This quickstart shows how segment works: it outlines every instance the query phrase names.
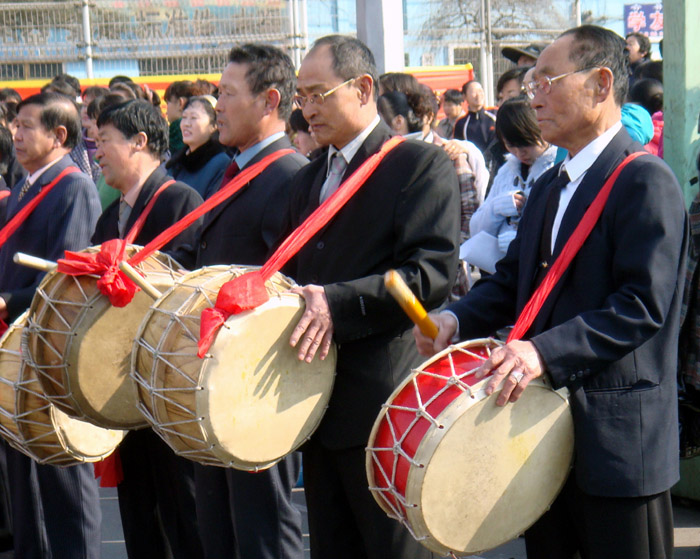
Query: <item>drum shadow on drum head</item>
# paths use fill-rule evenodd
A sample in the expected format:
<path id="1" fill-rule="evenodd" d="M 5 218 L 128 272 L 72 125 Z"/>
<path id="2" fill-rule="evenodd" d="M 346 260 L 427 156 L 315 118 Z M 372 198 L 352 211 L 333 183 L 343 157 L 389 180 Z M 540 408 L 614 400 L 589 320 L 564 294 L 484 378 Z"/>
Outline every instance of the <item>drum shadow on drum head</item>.
<path id="1" fill-rule="evenodd" d="M 297 350 L 288 343 L 296 323 L 292 321 L 272 342 L 267 350 L 255 366 L 252 379 L 257 379 L 253 391 L 253 395 L 261 399 L 270 396 L 270 391 L 274 390 L 274 394 L 277 398 L 277 412 L 281 412 L 299 404 L 316 395 L 320 396 L 324 388 L 313 382 L 312 377 L 319 376 L 321 369 L 328 368 L 319 366 L 320 360 L 317 355 L 311 363 L 299 360 L 297 356 Z"/>
<path id="2" fill-rule="evenodd" d="M 460 552 L 477 553 L 500 545 L 518 536 L 538 519 L 552 503 L 567 478 L 573 454 L 573 425 L 567 401 L 548 387 L 531 384 L 517 402 L 501 407 L 494 405 L 498 392 L 470 407 L 457 406 L 446 411 L 440 419 L 443 424 L 451 426 L 436 447 L 427 465 L 420 491 L 425 523 L 428 530 L 443 545 Z M 450 480 L 449 491 L 433 491 L 444 486 L 445 480 Z"/>

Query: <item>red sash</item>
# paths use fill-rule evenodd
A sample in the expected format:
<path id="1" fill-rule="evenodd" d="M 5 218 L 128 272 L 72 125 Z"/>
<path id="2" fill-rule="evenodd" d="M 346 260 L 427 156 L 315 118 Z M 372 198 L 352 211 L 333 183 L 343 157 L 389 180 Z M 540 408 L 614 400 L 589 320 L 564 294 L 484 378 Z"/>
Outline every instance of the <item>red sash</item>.
<path id="1" fill-rule="evenodd" d="M 41 188 L 39 194 L 30 200 L 0 231 L 0 248 L 4 245 L 7 240 L 12 236 L 39 204 L 62 179 L 69 174 L 80 171 L 77 167 L 69 166 L 59 173 L 59 175 L 47 185 Z M 0 336 L 8 329 L 8 325 L 0 318 Z M 0 193 L 0 200 L 10 195 L 10 191 L 4 191 Z"/>
<path id="2" fill-rule="evenodd" d="M 58 261 L 58 271 L 70 275 L 96 274 L 101 276 L 97 283 L 98 288 L 110 301 L 113 306 L 122 307 L 129 303 L 139 289 L 119 268 L 119 263 L 123 261 L 126 244 L 138 235 L 134 232 L 139 224 L 139 231 L 145 218 L 134 224 L 126 239 L 113 239 L 102 244 L 99 252 L 89 254 L 66 251 L 65 258 Z M 139 264 L 182 232 L 204 214 L 224 202 L 261 173 L 273 162 L 283 156 L 295 152 L 288 148 L 273 153 L 242 171 L 208 200 L 157 236 L 127 261 L 133 266 Z M 156 194 L 157 195 L 170 184 L 166 183 Z M 150 208 L 156 199 L 151 199 Z"/>
<path id="3" fill-rule="evenodd" d="M 290 234 L 260 270 L 246 273 L 224 284 L 220 290 L 214 307 L 206 309 L 202 312 L 200 325 L 199 358 L 203 357 L 213 342 L 219 329 L 231 315 L 255 308 L 268 300 L 265 282 L 278 271 L 319 231 L 323 228 L 364 184 L 387 154 L 405 139 L 399 136 L 395 136 L 386 142 L 379 151 L 369 158 L 327 199 L 298 227 Z"/>

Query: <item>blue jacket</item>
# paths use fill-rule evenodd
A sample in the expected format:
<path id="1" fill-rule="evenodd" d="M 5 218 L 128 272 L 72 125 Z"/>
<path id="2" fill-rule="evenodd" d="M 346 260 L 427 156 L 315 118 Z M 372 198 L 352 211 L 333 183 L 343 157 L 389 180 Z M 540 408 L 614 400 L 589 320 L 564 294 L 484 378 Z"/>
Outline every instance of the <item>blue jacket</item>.
<path id="1" fill-rule="evenodd" d="M 6 301 L 10 320 L 13 320 L 29 306 L 37 286 L 41 280 L 43 272 L 15 264 L 12 259 L 17 251 L 53 261 L 63 257 L 65 250 L 79 250 L 89 246 L 92 233 L 101 211 L 100 203 L 95 186 L 91 178 L 79 171 L 65 176 L 33 211 L 19 228 L 0 249 L 0 296 Z M 7 204 L 7 216 L 9 220 L 59 174 L 66 167 L 76 165 L 67 154 L 41 175 L 19 202 L 18 197 L 26 178 L 17 183 L 13 188 Z"/>
<path id="2" fill-rule="evenodd" d="M 226 169 L 231 162 L 231 158 L 227 153 L 216 137 L 212 137 L 209 141 L 191 153 L 187 153 L 187 146 L 174 154 L 166 164 L 166 169 L 173 178 L 190 186 L 196 190 L 202 198 L 206 199 L 216 192 L 220 186 Z"/>

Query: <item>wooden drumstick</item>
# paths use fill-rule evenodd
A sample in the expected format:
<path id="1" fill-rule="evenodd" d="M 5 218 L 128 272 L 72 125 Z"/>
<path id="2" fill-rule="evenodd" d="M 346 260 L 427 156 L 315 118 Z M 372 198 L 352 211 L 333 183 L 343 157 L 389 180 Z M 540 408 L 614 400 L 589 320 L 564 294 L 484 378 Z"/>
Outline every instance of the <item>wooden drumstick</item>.
<path id="1" fill-rule="evenodd" d="M 33 268 L 45 272 L 50 272 L 56 269 L 58 265 L 56 262 L 51 261 L 19 252 L 16 252 L 13 258 L 13 261 L 20 265 Z"/>
<path id="2" fill-rule="evenodd" d="M 429 316 L 425 309 L 415 296 L 398 272 L 392 269 L 387 271 L 384 276 L 384 280 L 385 286 L 389 292 L 396 300 L 404 311 L 419 328 L 423 334 L 433 339 L 437 338 L 438 332 L 438 327 Z"/>
<path id="3" fill-rule="evenodd" d="M 134 268 L 125 261 L 121 261 L 119 265 L 121 271 L 137 285 L 150 297 L 155 300 L 161 297 L 161 292 L 136 271 Z"/>

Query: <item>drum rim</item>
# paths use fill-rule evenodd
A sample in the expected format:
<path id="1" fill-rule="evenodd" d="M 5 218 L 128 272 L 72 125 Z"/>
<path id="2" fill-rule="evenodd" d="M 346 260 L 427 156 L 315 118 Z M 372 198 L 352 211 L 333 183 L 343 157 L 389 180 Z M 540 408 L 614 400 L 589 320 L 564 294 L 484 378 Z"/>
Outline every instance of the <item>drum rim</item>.
<path id="1" fill-rule="evenodd" d="M 365 469 L 370 488 L 377 487 L 374 471 L 374 443 L 379 429 L 385 418 L 390 404 L 411 382 L 414 375 L 452 352 L 457 348 L 492 345 L 496 347 L 504 344 L 493 338 L 480 338 L 464 341 L 451 345 L 429 358 L 418 366 L 411 369 L 410 373 L 402 380 L 387 398 L 381 408 L 374 422 L 365 450 Z M 393 510 L 387 505 L 380 492 L 372 490 L 371 492 L 379 506 L 391 517 L 403 523 L 403 519 L 395 515 Z M 453 404 L 451 402 L 447 407 Z"/>
<path id="2" fill-rule="evenodd" d="M 440 543 L 429 531 L 418 506 L 411 506 L 412 503 L 419 503 L 422 490 L 422 483 L 426 474 L 426 469 L 410 465 L 407 473 L 405 494 L 402 496 L 406 504 L 398 515 L 383 498 L 384 490 L 373 490 L 377 485 L 374 470 L 376 457 L 374 445 L 378 430 L 386 419 L 386 415 L 390 405 L 405 388 L 411 383 L 414 376 L 421 372 L 456 349 L 470 348 L 476 346 L 489 346 L 493 349 L 504 344 L 492 338 L 480 338 L 453 344 L 430 358 L 414 369 L 396 388 L 382 406 L 373 426 L 366 449 L 366 472 L 371 492 L 375 500 L 386 514 L 402 523 L 409 531 L 414 538 L 433 551 L 443 554 L 453 552 L 474 554 L 484 550 L 453 550 Z M 472 386 L 471 398 L 468 392 L 461 393 L 444 408 L 435 419 L 439 421 L 448 417 L 457 417 L 486 398 L 484 387 L 490 377 L 486 377 Z M 432 456 L 449 429 L 444 431 L 432 423 L 421 440 L 412 459 L 425 454 L 426 450 L 431 449 L 423 458 Z M 556 394 L 564 401 L 571 417 L 567 388 L 554 390 L 545 376 L 530 382 L 535 387 L 547 389 Z M 561 483 L 554 493 L 552 498 L 542 510 L 546 511 L 563 487 L 573 463 L 574 446 L 573 431 L 573 419 L 570 420 L 571 440 L 568 462 L 570 466 L 566 469 Z M 519 534 L 514 534 L 502 541 L 508 541 Z M 536 522 L 536 518 L 522 532 Z M 397 493 L 392 484 L 393 491 Z"/>
<path id="3" fill-rule="evenodd" d="M 497 398 L 501 385 L 488 397 L 485 392 L 485 387 L 490 379 L 486 377 L 474 385 L 472 394 L 462 393 L 443 410 L 436 419 L 452 426 L 463 413 L 490 398 Z M 486 550 L 484 549 L 471 549 L 457 550 L 447 547 L 433 536 L 420 512 L 422 507 L 406 507 L 406 517 L 410 522 L 413 530 L 424 545 L 434 551 L 444 555 L 453 552 L 464 554 L 476 554 Z M 568 453 L 568 467 L 564 468 L 564 472 L 551 497 L 541 507 L 542 514 L 551 506 L 567 479 L 572 466 L 574 446 L 573 422 L 568 401 L 561 393 L 552 389 L 546 380 L 537 378 L 531 381 L 527 386 L 547 391 L 560 398 L 565 408 L 562 413 L 569 409 L 568 424 L 570 432 L 569 443 L 562 451 Z M 415 457 L 431 458 L 451 429 L 443 429 L 431 424 L 416 450 Z M 428 468 L 411 467 L 407 475 L 405 500 L 410 503 L 420 503 L 425 478 Z M 535 523 L 540 516 L 536 516 L 528 525 L 521 528 L 514 529 L 493 546 L 486 549 L 492 549 L 517 537 Z"/>
<path id="4" fill-rule="evenodd" d="M 227 282 L 234 272 L 247 272 L 259 270 L 261 266 L 252 266 L 231 264 L 206 266 L 186 273 L 155 303 L 144 317 L 133 346 L 131 358 L 131 374 L 134 381 L 134 390 L 139 394 L 139 407 L 151 426 L 172 449 L 178 455 L 203 464 L 216 466 L 231 467 L 248 471 L 256 471 L 268 468 L 281 460 L 284 456 L 265 463 L 250 463 L 219 449 L 218 441 L 212 441 L 209 432 L 203 428 L 202 420 L 197 422 L 201 440 L 197 442 L 197 448 L 193 448 L 186 434 L 173 429 L 163 429 L 165 414 L 156 401 L 159 397 L 152 394 L 151 399 L 148 403 L 152 410 L 143 402 L 140 387 L 145 391 L 150 391 L 154 385 L 154 369 L 156 361 L 153 356 L 152 349 L 160 349 L 163 340 L 174 324 L 172 317 L 159 334 L 154 348 L 141 342 L 143 335 L 158 312 L 168 314 L 176 313 L 189 305 L 182 313 L 187 314 L 193 305 L 189 297 L 165 311 L 162 308 L 173 291 L 196 278 L 206 275 L 206 281 L 213 281 L 218 277 L 228 275 Z M 201 360 L 197 384 L 204 392 L 205 374 L 208 379 L 211 356 L 206 354 Z M 142 351 L 149 352 L 150 368 L 145 374 L 138 367 L 139 357 Z M 336 366 L 332 366 L 333 376 L 324 409 L 327 407 L 335 380 Z M 293 449 L 298 449 L 311 435 L 324 418 L 322 412 L 309 436 Z M 296 284 L 292 279 L 282 274 L 275 274 L 280 276 L 292 287 Z M 333 343 L 331 353 L 335 358 L 333 362 L 337 364 L 337 349 Z M 188 449 L 175 448 L 171 441 Z M 186 287 L 197 290 L 197 286 L 187 285 Z M 196 411 L 201 407 L 195 401 Z M 194 399 L 199 399 L 201 394 L 197 393 Z"/>

